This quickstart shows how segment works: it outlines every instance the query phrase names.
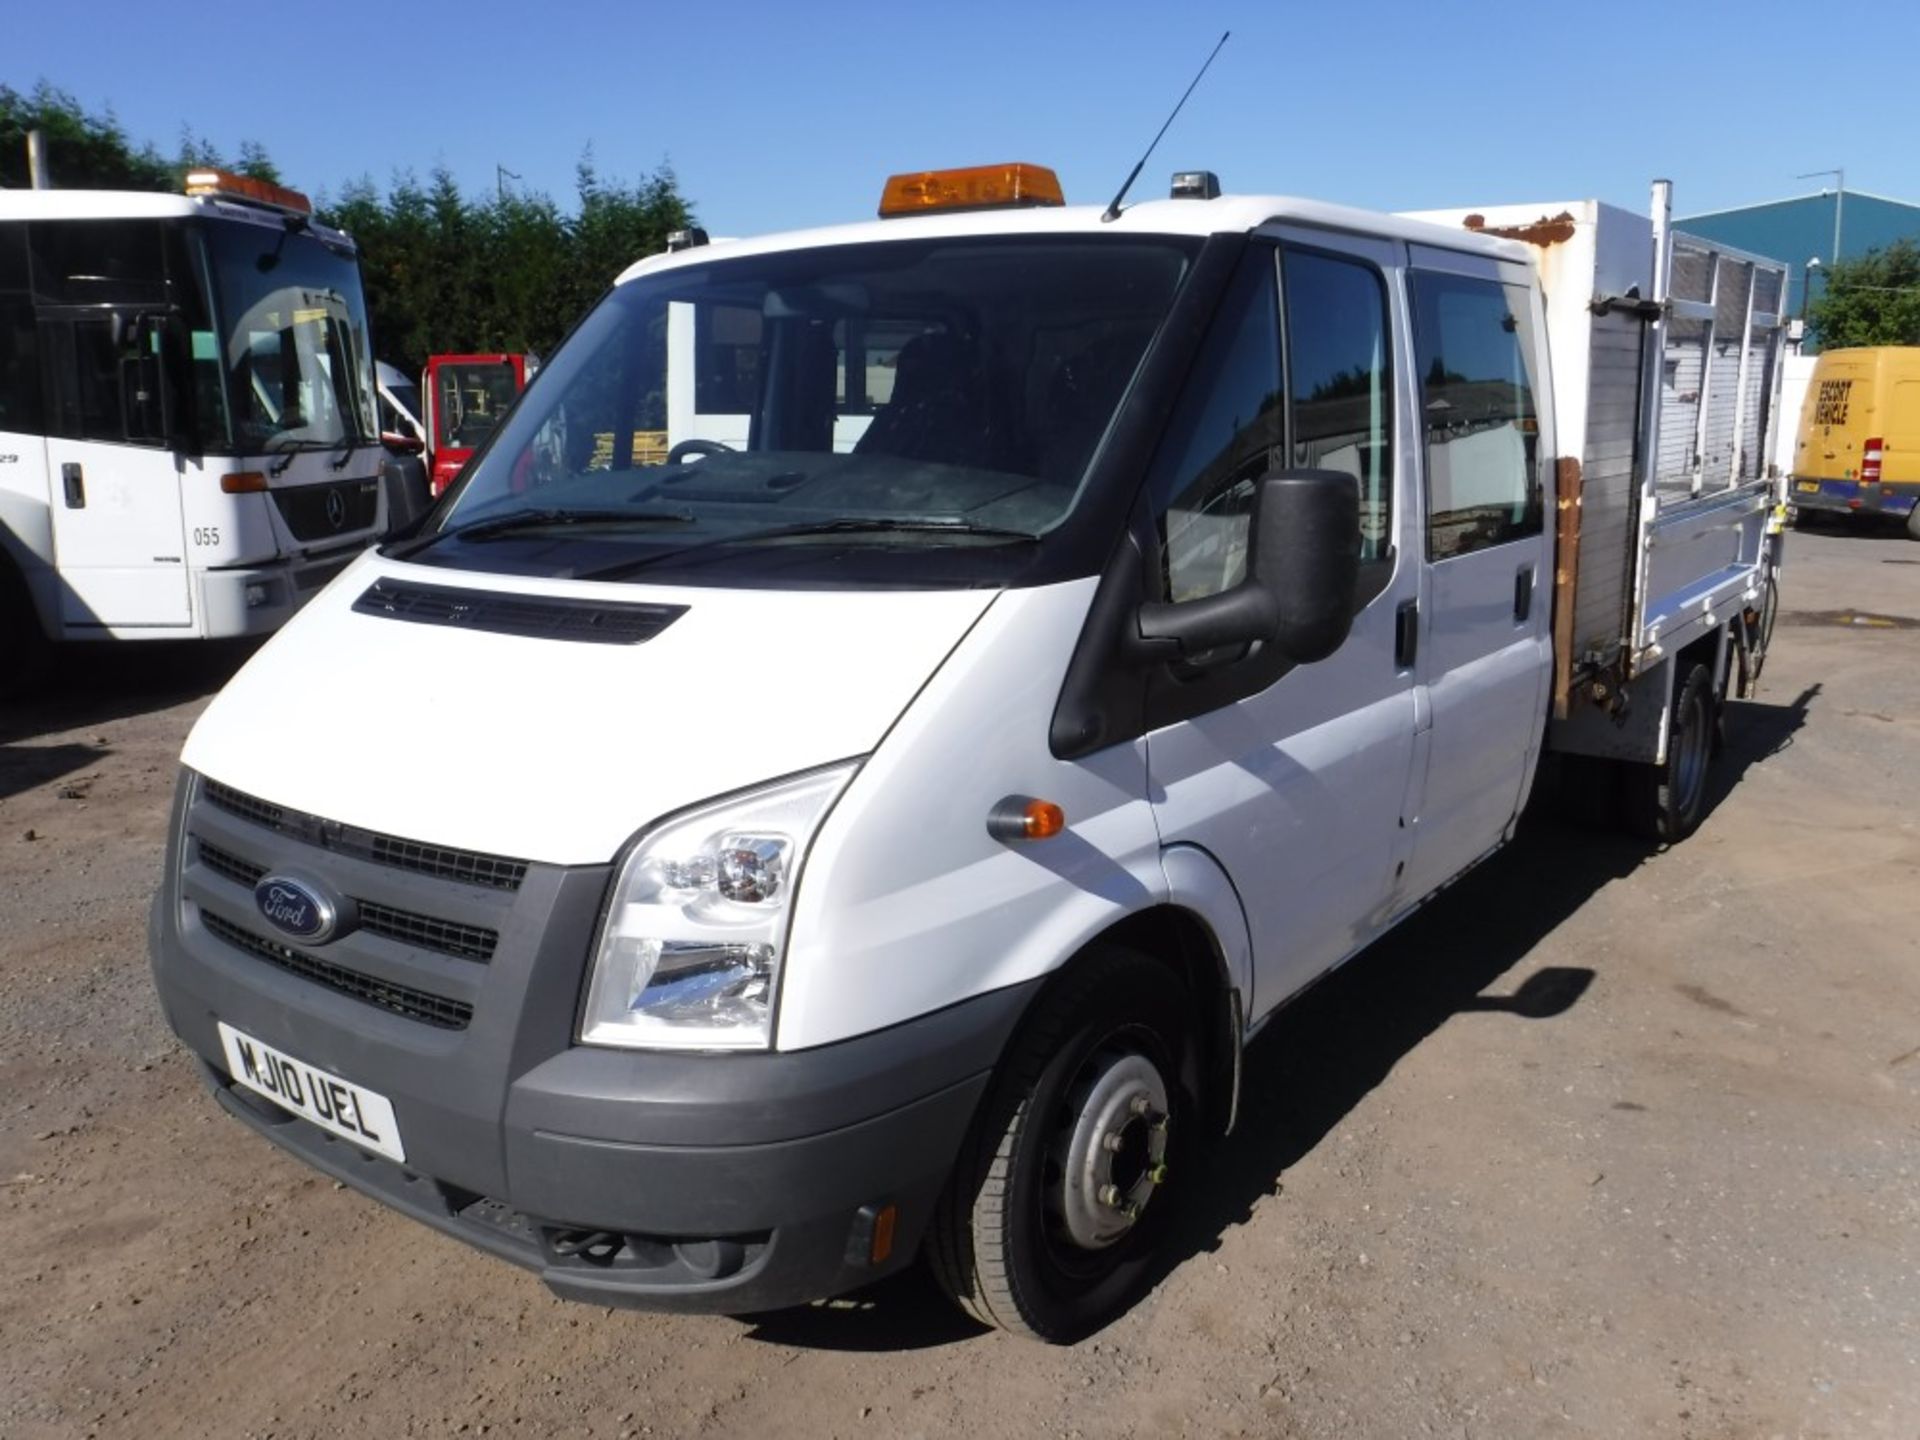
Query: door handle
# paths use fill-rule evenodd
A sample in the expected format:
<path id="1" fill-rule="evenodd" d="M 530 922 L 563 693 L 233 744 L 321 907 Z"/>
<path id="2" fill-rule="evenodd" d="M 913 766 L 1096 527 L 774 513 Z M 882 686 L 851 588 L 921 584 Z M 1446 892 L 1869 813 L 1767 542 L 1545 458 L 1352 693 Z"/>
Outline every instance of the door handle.
<path id="1" fill-rule="evenodd" d="M 1521 567 L 1517 573 L 1515 581 L 1513 614 L 1516 624 L 1523 624 L 1529 619 L 1534 588 L 1535 569 L 1531 563 Z"/>
<path id="2" fill-rule="evenodd" d="M 66 462 L 61 466 L 64 491 L 65 504 L 67 508 L 85 508 L 86 502 L 83 469 L 80 463 Z"/>
<path id="3" fill-rule="evenodd" d="M 1418 641 L 1418 599 L 1410 599 L 1401 603 L 1396 612 L 1395 629 L 1395 654 L 1396 666 L 1401 669 L 1412 669 L 1417 657 Z"/>

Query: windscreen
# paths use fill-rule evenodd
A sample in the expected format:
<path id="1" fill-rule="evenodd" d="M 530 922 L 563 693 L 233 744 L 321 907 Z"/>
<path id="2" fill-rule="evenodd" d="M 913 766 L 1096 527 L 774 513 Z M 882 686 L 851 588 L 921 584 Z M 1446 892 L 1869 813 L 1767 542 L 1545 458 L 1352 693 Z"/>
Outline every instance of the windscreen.
<path id="1" fill-rule="evenodd" d="M 215 300 L 214 333 L 194 336 L 194 359 L 217 363 L 225 377 L 226 414 L 222 418 L 235 453 L 268 454 L 303 448 L 334 448 L 375 434 L 372 366 L 368 344 L 366 312 L 357 260 L 303 231 L 228 221 L 205 226 L 206 250 Z"/>
<path id="2" fill-rule="evenodd" d="M 806 546 L 823 537 L 896 549 L 1035 543 L 1071 511 L 1089 465 L 1186 273 L 1196 242 L 1085 235 L 888 242 L 797 250 L 675 269 L 618 286 L 565 344 L 477 463 L 438 527 L 454 533 L 483 521 L 495 534 L 515 523 L 594 526 L 595 537 L 666 555 L 719 546 Z"/>

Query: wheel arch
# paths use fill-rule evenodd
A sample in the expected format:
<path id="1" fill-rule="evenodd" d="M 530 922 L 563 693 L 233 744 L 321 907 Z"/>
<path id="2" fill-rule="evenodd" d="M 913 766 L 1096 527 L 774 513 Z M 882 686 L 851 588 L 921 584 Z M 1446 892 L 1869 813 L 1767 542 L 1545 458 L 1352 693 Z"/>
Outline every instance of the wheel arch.
<path id="1" fill-rule="evenodd" d="M 1051 996 L 1108 948 L 1125 948 L 1149 956 L 1174 970 L 1193 999 L 1191 1026 L 1195 1043 L 1189 1072 L 1181 1077 L 1206 1117 L 1208 1130 L 1224 1135 L 1231 1130 L 1237 1110 L 1243 1040 L 1250 996 L 1245 921 L 1230 885 L 1225 888 L 1233 908 L 1222 914 L 1218 893 L 1182 894 L 1176 885 L 1175 898 L 1134 911 L 1091 936 L 1049 975 L 1027 1003 L 1020 1024 L 1049 1004 Z M 1211 857 L 1197 851 L 1206 865 L 1219 872 Z M 1196 879 L 1206 873 L 1195 868 Z"/>

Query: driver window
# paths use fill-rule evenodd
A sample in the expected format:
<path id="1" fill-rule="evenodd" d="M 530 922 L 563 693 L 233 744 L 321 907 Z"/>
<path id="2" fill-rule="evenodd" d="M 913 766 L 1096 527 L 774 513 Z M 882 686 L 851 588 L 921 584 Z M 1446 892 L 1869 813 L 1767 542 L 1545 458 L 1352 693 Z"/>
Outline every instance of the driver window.
<path id="1" fill-rule="evenodd" d="M 1284 414 L 1275 258 L 1272 250 L 1257 245 L 1245 259 L 1216 317 L 1155 458 L 1149 481 L 1158 517 L 1164 596 L 1176 602 L 1203 598 L 1232 588 L 1246 577 L 1253 498 L 1258 481 L 1279 460 Z"/>

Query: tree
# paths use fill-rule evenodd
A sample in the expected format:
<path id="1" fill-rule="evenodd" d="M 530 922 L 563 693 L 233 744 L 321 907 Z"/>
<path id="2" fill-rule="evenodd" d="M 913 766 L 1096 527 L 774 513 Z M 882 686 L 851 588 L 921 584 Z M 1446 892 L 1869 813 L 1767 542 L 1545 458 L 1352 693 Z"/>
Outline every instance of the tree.
<path id="1" fill-rule="evenodd" d="M 375 346 L 380 356 L 414 373 L 434 353 L 548 353 L 627 265 L 665 248 L 668 234 L 693 224 L 693 212 L 667 165 L 632 186 L 602 179 L 587 151 L 576 170 L 577 213 L 565 215 L 548 195 L 526 190 L 467 198 L 448 171 L 436 168 L 424 187 L 408 172 L 397 174 L 384 200 L 364 177 L 345 188 L 337 202 L 320 205 L 321 218 L 353 235 L 360 249 Z"/>
<path id="2" fill-rule="evenodd" d="M 19 188 L 31 184 L 25 137 L 38 128 L 45 138 L 50 179 L 62 188 L 116 188 L 149 191 L 178 190 L 178 174 L 150 142 L 136 150 L 113 114 L 89 115 L 73 96 L 41 82 L 27 95 L 0 84 L 0 185 Z"/>
<path id="3" fill-rule="evenodd" d="M 225 163 L 217 147 L 183 126 L 177 158 L 169 163 L 150 141 L 136 148 L 111 110 L 98 115 L 86 111 L 75 97 L 42 81 L 27 95 L 0 83 L 0 186 L 21 188 L 31 184 L 26 147 L 27 133 L 38 128 L 44 136 L 51 183 L 60 189 L 99 188 L 178 193 L 186 171 L 197 166 L 221 166 Z M 241 141 L 239 170 L 263 179 L 279 178 L 265 149 L 255 141 Z"/>
<path id="4" fill-rule="evenodd" d="M 1903 238 L 1857 259 L 1837 262 L 1825 271 L 1825 286 L 1807 305 L 1807 318 L 1823 349 L 1891 345 L 1920 345 L 1920 245 Z"/>

